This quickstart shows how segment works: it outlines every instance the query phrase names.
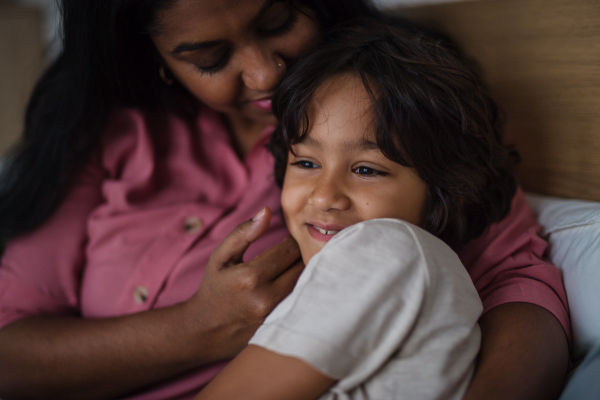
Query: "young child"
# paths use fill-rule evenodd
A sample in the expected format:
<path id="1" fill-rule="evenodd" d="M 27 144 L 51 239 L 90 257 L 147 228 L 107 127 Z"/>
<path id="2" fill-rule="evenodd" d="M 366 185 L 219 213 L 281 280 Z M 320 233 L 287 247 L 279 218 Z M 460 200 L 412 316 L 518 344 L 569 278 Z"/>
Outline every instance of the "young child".
<path id="1" fill-rule="evenodd" d="M 477 322 L 483 307 L 468 275 L 453 250 L 483 233 L 488 225 L 501 219 L 508 211 L 516 186 L 511 156 L 500 140 L 495 106 L 464 59 L 450 47 L 416 29 L 396 28 L 385 22 L 367 19 L 327 34 L 323 45 L 302 59 L 284 80 L 273 102 L 280 123 L 270 145 L 276 160 L 276 177 L 282 186 L 282 206 L 287 227 L 300 247 L 305 268 L 293 292 L 275 308 L 244 350 L 199 394 L 199 399 L 462 399 L 470 382 L 481 337 Z"/>

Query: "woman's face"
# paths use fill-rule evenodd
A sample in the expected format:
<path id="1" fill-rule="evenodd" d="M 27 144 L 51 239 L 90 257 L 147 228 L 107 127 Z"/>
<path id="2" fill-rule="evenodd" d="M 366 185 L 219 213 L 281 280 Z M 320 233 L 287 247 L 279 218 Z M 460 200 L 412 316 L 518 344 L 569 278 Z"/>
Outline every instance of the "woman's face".
<path id="1" fill-rule="evenodd" d="M 251 123 L 272 124 L 277 123 L 271 111 L 271 96 L 282 78 L 290 61 L 317 44 L 319 37 L 319 28 L 315 20 L 292 6 L 291 1 L 269 0 L 179 0 L 158 14 L 159 29 L 152 39 L 165 64 L 179 82 L 203 103 L 216 110 L 224 113 L 230 118 L 240 118 Z"/>

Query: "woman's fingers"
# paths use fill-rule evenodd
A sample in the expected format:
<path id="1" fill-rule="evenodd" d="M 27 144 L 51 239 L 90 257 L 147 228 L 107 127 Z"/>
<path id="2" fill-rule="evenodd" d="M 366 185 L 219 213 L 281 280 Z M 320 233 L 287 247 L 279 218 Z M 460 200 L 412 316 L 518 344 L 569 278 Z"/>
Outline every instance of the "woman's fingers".
<path id="1" fill-rule="evenodd" d="M 305 266 L 302 260 L 300 258 L 274 280 L 272 286 L 274 290 L 279 294 L 279 302 L 292 291 L 295 286 L 298 279 Z"/>
<path id="2" fill-rule="evenodd" d="M 250 269 L 245 273 L 256 276 L 256 286 L 273 281 L 283 273 L 300 258 L 300 252 L 298 246 L 293 238 L 288 237 L 278 244 L 270 248 L 247 263 L 243 263 L 243 256 L 249 245 L 256 240 L 268 229 L 272 213 L 268 207 L 263 207 L 254 218 L 239 225 L 228 235 L 212 254 L 209 264 L 220 270 L 227 268 Z"/>
<path id="3" fill-rule="evenodd" d="M 231 271 L 241 277 L 244 283 L 243 287 L 250 293 L 249 304 L 253 309 L 252 314 L 256 317 L 265 318 L 279 302 L 291 292 L 304 266 L 302 262 L 297 244 L 292 238 L 289 237 L 277 245 L 272 247 L 251 261 L 231 268 Z"/>
<path id="4" fill-rule="evenodd" d="M 268 228 L 271 216 L 270 210 L 265 207 L 256 217 L 237 226 L 213 252 L 207 265 L 198 291 L 187 303 L 187 308 L 197 321 L 201 321 L 206 330 L 218 333 L 220 357 L 231 357 L 241 350 L 264 319 L 281 300 L 291 292 L 303 268 L 298 245 L 290 236 L 248 262 L 243 263 L 243 255 L 250 244 L 258 239 Z"/>
<path id="5" fill-rule="evenodd" d="M 261 281 L 267 283 L 275 280 L 296 262 L 300 257 L 300 251 L 297 244 L 293 238 L 289 236 L 283 240 L 283 241 L 267 250 L 242 266 L 245 268 L 252 268 Z"/>
<path id="6" fill-rule="evenodd" d="M 260 237 L 266 231 L 269 226 L 271 216 L 271 212 L 268 207 L 264 207 L 250 220 L 242 223 L 235 228 L 211 254 L 211 261 L 208 265 L 214 265 L 223 268 L 232 265 L 242 263 L 243 256 L 249 245 Z"/>

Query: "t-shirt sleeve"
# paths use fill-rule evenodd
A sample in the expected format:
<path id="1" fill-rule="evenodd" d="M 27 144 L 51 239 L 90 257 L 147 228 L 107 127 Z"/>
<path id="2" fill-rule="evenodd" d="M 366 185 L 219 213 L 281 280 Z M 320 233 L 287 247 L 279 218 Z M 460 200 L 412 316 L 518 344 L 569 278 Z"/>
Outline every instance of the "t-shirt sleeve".
<path id="1" fill-rule="evenodd" d="M 520 188 L 519 188 L 513 201 L 511 211 L 505 219 L 494 225 L 482 236 L 468 243 L 458 252 L 458 254 L 469 273 L 482 300 L 484 308 L 484 314 L 498 305 L 514 302 L 524 302 L 537 305 L 551 312 L 562 325 L 569 341 L 571 340 L 571 333 L 567 299 L 560 270 L 550 262 L 547 256 L 548 243 L 538 235 L 541 229 Z"/>
<path id="2" fill-rule="evenodd" d="M 277 353 L 301 359 L 332 378 L 340 380 L 332 390 L 349 391 L 368 382 L 369 387 L 363 389 L 372 392 L 373 398 L 393 398 L 388 396 L 381 397 L 375 393 L 403 393 L 404 398 L 460 398 L 449 394 L 464 392 L 478 350 L 479 332 L 476 322 L 481 312 L 481 304 L 470 280 L 458 258 L 443 242 L 424 231 L 397 220 L 382 219 L 369 221 L 348 228 L 331 240 L 308 264 L 291 294 L 275 309 L 249 342 Z M 417 393 L 429 393 L 428 397 L 410 397 L 411 390 Z M 431 262 L 437 264 L 432 271 Z"/>
<path id="3" fill-rule="evenodd" d="M 100 186 L 103 174 L 98 157 L 93 157 L 93 161 L 88 164 L 76 184 L 50 218 L 34 231 L 15 238 L 8 242 L 0 265 L 0 328 L 25 316 L 46 314 L 78 315 L 80 274 L 84 264 L 84 248 L 86 241 L 86 226 L 89 213 L 101 201 Z"/>
<path id="4" fill-rule="evenodd" d="M 270 315 L 250 343 L 266 345 L 272 350 L 282 354 L 298 356 L 313 365 L 323 372 L 337 379 L 349 375 L 357 361 L 376 356 L 372 351 L 378 347 L 387 329 L 398 329 L 399 336 L 407 335 L 417 316 L 424 300 L 427 282 L 423 266 L 419 265 L 420 260 L 418 250 L 394 239 L 396 235 L 384 236 L 371 232 L 363 224 L 362 229 L 349 228 L 311 259 L 293 292 Z M 382 247 L 392 248 L 392 241 L 399 259 L 391 263 L 387 252 L 382 253 L 375 250 Z M 406 266 L 401 269 L 397 268 L 397 262 Z M 365 251 L 355 251 L 359 248 Z"/>

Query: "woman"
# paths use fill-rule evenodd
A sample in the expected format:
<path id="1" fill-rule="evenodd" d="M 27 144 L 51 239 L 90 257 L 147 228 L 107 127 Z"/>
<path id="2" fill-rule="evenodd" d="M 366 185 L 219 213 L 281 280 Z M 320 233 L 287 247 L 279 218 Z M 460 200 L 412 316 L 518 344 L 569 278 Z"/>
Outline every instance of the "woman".
<path id="1" fill-rule="evenodd" d="M 64 51 L 39 81 L 29 105 L 24 139 L 5 169 L 1 194 L 1 236 L 10 238 L 0 272 L 0 396 L 42 398 L 189 398 L 219 371 L 223 361 L 238 353 L 272 308 L 291 290 L 302 268 L 296 244 L 289 239 L 277 212 L 269 228 L 259 216 L 239 225 L 265 206 L 278 211 L 279 193 L 272 178 L 272 162 L 263 146 L 275 121 L 270 110 L 270 97 L 292 60 L 319 42 L 320 32 L 344 18 L 378 12 L 366 1 L 237 1 L 65 0 L 63 4 Z M 511 214 L 479 239 L 467 244 L 460 254 L 483 299 L 486 314 L 480 319 L 483 340 L 479 366 L 467 398 L 550 398 L 557 395 L 566 370 L 568 317 L 559 273 L 542 258 L 546 244 L 535 236 L 537 226 L 521 194 L 517 193 Z"/>

